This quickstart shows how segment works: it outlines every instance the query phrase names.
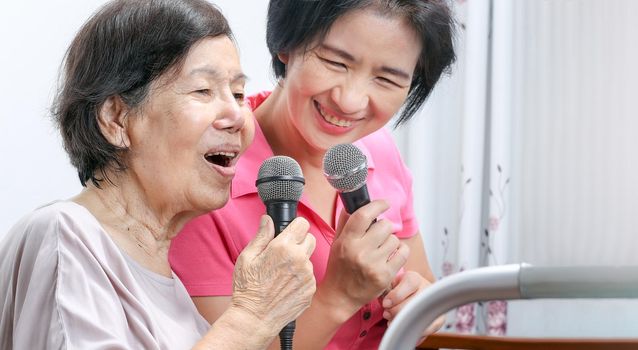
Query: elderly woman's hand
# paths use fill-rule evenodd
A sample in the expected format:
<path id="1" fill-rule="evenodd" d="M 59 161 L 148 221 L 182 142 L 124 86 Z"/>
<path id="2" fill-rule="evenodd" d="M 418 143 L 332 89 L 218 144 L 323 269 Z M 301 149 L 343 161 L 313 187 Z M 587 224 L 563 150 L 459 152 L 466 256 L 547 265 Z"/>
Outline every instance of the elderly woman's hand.
<path id="1" fill-rule="evenodd" d="M 233 293 L 230 307 L 245 311 L 258 319 L 267 329 L 271 336 L 275 336 L 286 324 L 295 319 L 309 306 L 316 288 L 312 265 L 309 259 L 315 247 L 315 238 L 308 233 L 309 225 L 305 219 L 298 218 L 291 222 L 288 227 L 275 238 L 273 222 L 269 216 L 263 215 L 258 234 L 243 251 L 238 258 L 235 267 L 233 279 Z"/>

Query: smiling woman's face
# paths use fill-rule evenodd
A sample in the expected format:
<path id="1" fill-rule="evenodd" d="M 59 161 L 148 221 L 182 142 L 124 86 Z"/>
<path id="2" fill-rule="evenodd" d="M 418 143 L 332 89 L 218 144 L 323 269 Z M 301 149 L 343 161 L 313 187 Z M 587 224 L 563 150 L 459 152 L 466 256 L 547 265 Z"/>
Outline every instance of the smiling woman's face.
<path id="1" fill-rule="evenodd" d="M 244 89 L 245 77 L 240 66 L 238 53 L 232 41 L 226 36 L 203 39 L 192 47 L 178 71 L 165 74 L 152 84 L 148 99 L 128 120 L 129 151 L 127 155 L 128 172 L 138 183 L 151 206 L 169 206 L 179 210 L 192 210 L 204 212 L 223 206 L 228 199 L 230 183 L 234 175 L 237 157 L 251 141 L 254 129 L 250 110 L 244 102 Z"/>
<path id="2" fill-rule="evenodd" d="M 336 20 L 322 41 L 312 43 L 308 52 L 299 49 L 288 55 L 280 55 L 280 59 L 287 64 L 284 86 L 288 103 L 288 112 L 293 125 L 308 147 L 319 150 L 325 150 L 337 143 L 351 143 L 383 127 L 399 109 L 407 97 L 421 49 L 421 45 L 415 32 L 402 17 L 381 15 L 373 10 L 352 10 Z"/>

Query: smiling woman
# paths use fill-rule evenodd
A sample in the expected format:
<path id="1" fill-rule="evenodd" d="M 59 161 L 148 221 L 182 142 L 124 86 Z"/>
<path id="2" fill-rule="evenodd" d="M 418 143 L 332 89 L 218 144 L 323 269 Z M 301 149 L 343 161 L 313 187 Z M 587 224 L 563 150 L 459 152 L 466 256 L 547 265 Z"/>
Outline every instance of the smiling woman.
<path id="1" fill-rule="evenodd" d="M 278 81 L 273 91 L 249 97 L 256 121 L 254 141 L 237 165 L 237 175 L 232 182 L 231 200 L 224 208 L 196 218 L 186 225 L 171 247 L 171 264 L 194 299 L 199 311 L 211 322 L 217 320 L 232 303 L 232 271 L 243 249 L 253 237 L 253 231 L 265 209 L 257 194 L 255 183 L 259 165 L 270 156 L 283 155 L 293 157 L 301 166 L 306 182 L 296 213 L 310 222 L 311 232 L 317 239 L 317 249 L 311 259 L 318 284 L 311 306 L 298 318 L 294 342 L 299 349 L 376 349 L 388 323 L 415 294 L 433 281 L 412 204 L 412 178 L 388 132 L 383 128 L 396 113 L 401 123 L 408 121 L 423 103 L 441 75 L 454 59 L 452 44 L 452 18 L 444 0 L 346 0 L 324 1 L 270 0 L 268 15 L 267 42 Z M 325 178 L 322 167 L 324 155 L 329 148 L 342 143 L 355 143 L 367 157 L 369 169 L 368 188 L 374 201 L 349 216 L 344 212 L 335 190 Z"/>
<path id="2" fill-rule="evenodd" d="M 254 127 L 248 106 L 244 102 L 244 76 L 228 24 L 219 11 L 205 0 L 117 0 L 108 3 L 83 25 L 69 48 L 64 65 L 63 82 L 53 110 L 67 152 L 85 190 L 73 198 L 48 204 L 26 215 L 11 230 L 0 247 L 0 349 L 78 348 L 157 349 L 215 348 L 224 349 L 264 348 L 270 344 L 281 328 L 308 307 L 316 286 L 309 258 L 316 244 L 305 220 L 299 218 L 275 239 L 272 220 L 263 217 L 253 240 L 243 252 L 234 271 L 232 305 L 212 326 L 198 314 L 183 285 L 168 266 L 169 244 L 187 220 L 226 204 L 238 158 L 253 138 Z M 241 332 L 244 324 L 252 324 L 250 333 Z M 285 260 L 288 269 L 276 268 Z"/>

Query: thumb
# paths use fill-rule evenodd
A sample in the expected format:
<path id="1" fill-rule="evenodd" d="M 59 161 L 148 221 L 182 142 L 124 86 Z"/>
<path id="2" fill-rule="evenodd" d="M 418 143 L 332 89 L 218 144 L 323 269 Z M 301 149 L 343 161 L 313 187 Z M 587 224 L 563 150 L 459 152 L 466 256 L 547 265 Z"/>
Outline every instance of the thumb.
<path id="1" fill-rule="evenodd" d="M 262 215 L 260 221 L 260 225 L 257 233 L 255 237 L 249 243 L 244 250 L 254 255 L 259 255 L 266 247 L 273 238 L 275 233 L 274 226 L 272 219 L 267 215 Z"/>
<path id="2" fill-rule="evenodd" d="M 301 217 L 296 217 L 284 230 L 280 236 L 284 236 L 288 239 L 292 239 L 295 244 L 301 244 L 305 239 L 308 233 L 310 227 L 308 222 L 305 218 Z"/>

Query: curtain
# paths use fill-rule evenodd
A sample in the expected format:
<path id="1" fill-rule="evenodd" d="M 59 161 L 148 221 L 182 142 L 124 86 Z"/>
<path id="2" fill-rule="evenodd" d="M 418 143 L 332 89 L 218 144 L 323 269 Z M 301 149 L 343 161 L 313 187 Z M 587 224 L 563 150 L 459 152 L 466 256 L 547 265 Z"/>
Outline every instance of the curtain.
<path id="1" fill-rule="evenodd" d="M 507 257 L 507 236 L 510 172 L 509 148 L 510 128 L 510 106 L 507 102 L 494 104 L 493 100 L 510 101 L 511 57 L 511 7 L 508 1 L 492 4 L 490 0 L 473 0 L 452 2 L 458 22 L 456 37 L 457 62 L 436 88 L 421 115 L 411 122 L 414 127 L 395 130 L 407 163 L 414 173 L 415 207 L 420 214 L 426 247 L 435 274 L 443 278 L 453 273 L 482 266 L 503 264 Z M 448 315 L 445 328 L 460 333 L 483 333 L 501 335 L 506 333 L 507 303 L 502 301 L 464 305 Z M 500 34 L 490 37 L 495 26 Z"/>
<path id="2" fill-rule="evenodd" d="M 638 24 L 633 20 L 638 10 L 638 2 L 630 0 L 605 1 L 601 0 L 457 0 L 452 3 L 458 22 L 456 41 L 457 62 L 436 87 L 422 111 L 405 127 L 394 130 L 401 151 L 414 176 L 415 208 L 419 216 L 423 238 L 430 263 L 438 278 L 476 267 L 524 262 L 540 265 L 599 265 L 638 264 L 636 256 L 638 216 L 631 213 L 638 205 L 638 183 L 632 178 L 638 171 L 638 138 L 629 136 L 638 133 L 635 84 L 638 80 Z M 453 332 L 495 335 L 552 336 L 629 336 L 638 332 L 638 322 L 625 322 L 638 312 L 638 301 L 609 301 L 584 304 L 576 300 L 567 305 L 553 302 L 493 301 L 462 306 L 448 314 L 445 329 Z M 613 315 L 593 311 L 612 310 Z"/>

